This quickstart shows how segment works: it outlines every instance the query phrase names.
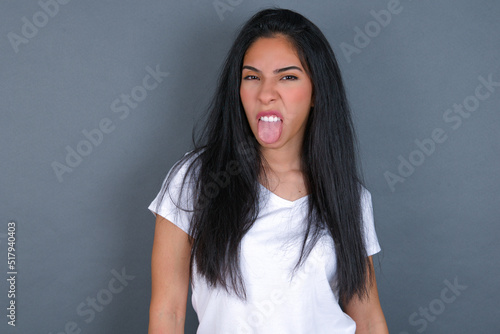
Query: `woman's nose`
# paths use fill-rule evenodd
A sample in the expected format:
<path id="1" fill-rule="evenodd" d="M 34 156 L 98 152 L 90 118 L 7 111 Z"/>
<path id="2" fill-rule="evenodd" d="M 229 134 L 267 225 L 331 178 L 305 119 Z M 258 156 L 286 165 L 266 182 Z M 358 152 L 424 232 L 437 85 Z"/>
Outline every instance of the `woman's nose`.
<path id="1" fill-rule="evenodd" d="M 264 104 L 267 104 L 277 99 L 278 95 L 275 85 L 271 80 L 262 80 L 261 86 L 258 96 L 259 100 Z"/>

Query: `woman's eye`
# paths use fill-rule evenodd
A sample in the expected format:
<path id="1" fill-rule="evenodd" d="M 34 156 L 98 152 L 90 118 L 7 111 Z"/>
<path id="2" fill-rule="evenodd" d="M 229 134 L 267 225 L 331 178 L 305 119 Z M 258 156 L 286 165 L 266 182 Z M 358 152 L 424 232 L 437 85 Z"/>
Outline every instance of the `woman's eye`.
<path id="1" fill-rule="evenodd" d="M 283 79 L 284 79 L 288 81 L 289 80 L 295 80 L 299 79 L 295 76 L 291 75 L 287 75 L 282 78 Z"/>
<path id="2" fill-rule="evenodd" d="M 257 79 L 257 77 L 253 75 L 249 75 L 243 78 L 245 80 L 250 80 Z"/>

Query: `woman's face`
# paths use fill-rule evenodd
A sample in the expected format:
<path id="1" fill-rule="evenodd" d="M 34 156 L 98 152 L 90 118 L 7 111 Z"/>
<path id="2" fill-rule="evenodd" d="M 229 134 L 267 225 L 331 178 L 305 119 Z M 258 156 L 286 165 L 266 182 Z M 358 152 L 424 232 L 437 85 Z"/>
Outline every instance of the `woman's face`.
<path id="1" fill-rule="evenodd" d="M 312 97 L 313 87 L 310 79 L 302 65 L 294 47 L 284 36 L 269 38 L 259 38 L 249 47 L 243 59 L 242 78 L 240 89 L 240 97 L 249 123 L 253 133 L 262 147 L 273 148 L 301 148 L 306 124 L 310 109 L 313 104 Z"/>

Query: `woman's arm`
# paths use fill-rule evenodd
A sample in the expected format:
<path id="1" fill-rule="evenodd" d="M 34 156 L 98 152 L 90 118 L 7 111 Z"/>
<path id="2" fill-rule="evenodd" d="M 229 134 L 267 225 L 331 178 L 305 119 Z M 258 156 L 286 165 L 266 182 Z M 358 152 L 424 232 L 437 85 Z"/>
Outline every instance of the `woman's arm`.
<path id="1" fill-rule="evenodd" d="M 356 323 L 356 334 L 388 334 L 388 329 L 379 299 L 372 257 L 370 255 L 369 260 L 371 264 L 371 273 L 367 278 L 368 298 L 361 300 L 356 296 L 344 307 L 345 311 Z"/>
<path id="2" fill-rule="evenodd" d="M 189 265 L 191 248 L 191 244 L 188 235 L 178 227 L 160 215 L 156 215 L 156 222 L 151 262 L 152 284 L 151 300 L 149 316 L 149 334 L 183 334 L 184 330 L 187 299 L 189 283 Z"/>

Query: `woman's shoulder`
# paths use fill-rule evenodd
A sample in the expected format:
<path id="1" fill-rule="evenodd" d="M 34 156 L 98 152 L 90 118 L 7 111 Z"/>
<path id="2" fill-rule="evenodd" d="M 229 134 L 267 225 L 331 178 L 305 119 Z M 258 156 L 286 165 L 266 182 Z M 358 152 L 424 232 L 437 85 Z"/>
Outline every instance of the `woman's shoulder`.
<path id="1" fill-rule="evenodd" d="M 199 150 L 189 150 L 180 158 L 174 163 L 168 172 L 167 177 L 173 173 L 172 178 L 178 179 L 185 176 L 189 172 L 190 175 L 198 171 L 199 167 L 199 157 L 202 152 Z"/>
<path id="2" fill-rule="evenodd" d="M 371 202 L 371 192 L 362 184 L 360 184 L 360 196 L 362 203 L 367 201 L 370 202 Z"/>

